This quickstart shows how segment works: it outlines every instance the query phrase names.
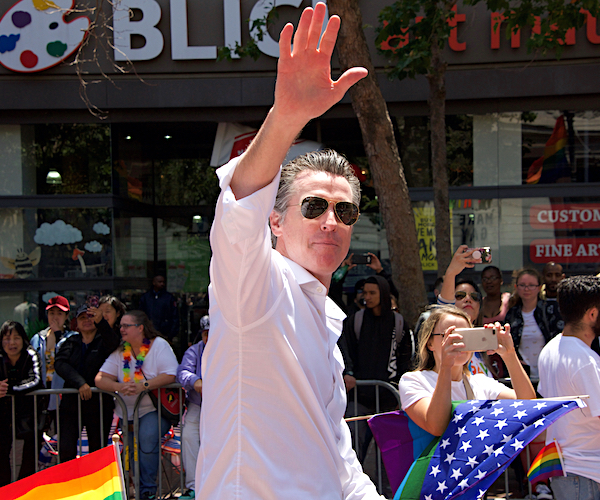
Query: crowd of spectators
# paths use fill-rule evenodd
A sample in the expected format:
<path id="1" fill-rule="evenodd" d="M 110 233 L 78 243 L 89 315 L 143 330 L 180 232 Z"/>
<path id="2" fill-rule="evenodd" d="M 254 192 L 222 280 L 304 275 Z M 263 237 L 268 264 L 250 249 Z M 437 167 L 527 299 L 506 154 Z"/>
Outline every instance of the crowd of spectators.
<path id="1" fill-rule="evenodd" d="M 451 374 L 466 366 L 471 389 L 488 397 L 514 397 L 536 387 L 539 376 L 538 361 L 543 347 L 562 331 L 564 325 L 556 298 L 558 286 L 565 276 L 560 265 L 551 262 L 540 272 L 530 267 L 513 272 L 512 293 L 506 290 L 500 269 L 489 264 L 480 274 L 480 283 L 459 276 L 464 270 L 474 267 L 470 250 L 464 245 L 459 247 L 443 277 L 436 281 L 436 303 L 424 312 L 413 329 L 397 310 L 398 290 L 376 255 L 371 253 L 367 265 L 374 274 L 358 282 L 347 304 L 340 291 L 347 272 L 354 267 L 351 253 L 343 263 L 332 288 L 336 301 L 349 312 L 339 343 L 345 362 L 344 380 L 349 394 L 348 416 L 354 416 L 353 390 L 357 380 L 381 380 L 400 387 L 403 406 L 418 424 L 429 430 L 445 428 L 444 419 L 433 419 L 428 413 L 442 409 L 463 390 L 464 380 L 452 381 L 450 392 L 440 397 L 440 404 L 413 404 L 422 399 L 422 392 L 435 391 L 443 361 Z M 199 425 L 202 400 L 201 358 L 207 341 L 209 325 L 208 315 L 200 320 L 202 339 L 190 346 L 179 365 L 169 342 L 170 332 L 161 333 L 143 311 L 128 311 L 118 298 L 110 295 L 79 306 L 70 322 L 71 305 L 65 297 L 56 296 L 49 300 L 46 309 L 48 325 L 29 340 L 19 322 L 7 322 L 2 326 L 0 357 L 0 417 L 3 437 L 0 449 L 0 485 L 11 481 L 9 461 L 12 437 L 10 394 L 15 395 L 16 435 L 25 442 L 19 479 L 33 473 L 37 452 L 33 436 L 37 433 L 40 448 L 42 432 L 56 433 L 56 414 L 60 407 L 60 444 L 61 462 L 76 457 L 81 427 L 86 427 L 89 451 L 103 447 L 101 436 L 106 439 L 115 413 L 121 426 L 127 425 L 133 440 L 132 417 L 138 395 L 177 380 L 187 392 L 187 409 L 182 428 L 182 456 L 186 477 L 186 489 L 181 498 L 194 498 L 194 474 L 200 444 Z M 140 498 L 151 498 L 155 495 L 159 453 L 158 436 L 166 433 L 172 425 L 164 418 L 158 430 L 155 405 L 146 394 L 139 403 Z M 452 330 L 459 326 L 480 326 L 496 322 L 506 326 L 502 331 L 505 347 L 490 356 L 477 352 L 470 356 L 451 354 L 440 348 L 445 333 L 452 338 Z M 42 388 L 76 388 L 80 394 L 67 394 L 43 399 L 39 429 L 33 429 L 33 404 L 26 392 Z M 358 393 L 359 415 L 376 412 L 373 388 L 361 388 Z M 365 459 L 371 436 L 367 426 L 361 426 L 358 455 L 361 461 Z M 91 393 L 92 386 L 120 394 L 127 406 L 127 415 L 123 415 L 109 394 Z M 520 388 L 506 390 L 494 378 L 510 377 L 513 382 L 521 378 L 520 369 L 528 376 Z M 396 401 L 383 391 L 378 411 L 397 408 Z"/>
<path id="2" fill-rule="evenodd" d="M 30 341 L 22 325 L 14 321 L 6 321 L 1 327 L 0 370 L 0 486 L 8 484 L 12 479 L 10 456 L 13 443 L 13 400 L 16 438 L 24 441 L 23 452 L 16 462 L 20 464 L 18 480 L 34 473 L 37 457 L 44 442 L 43 432 L 50 436 L 58 434 L 58 448 L 61 462 L 73 459 L 81 453 L 78 445 L 82 428 L 86 429 L 88 449 L 92 452 L 106 446 L 114 416 L 118 417 L 118 428 L 128 427 L 130 463 L 134 464 L 134 447 L 133 416 L 136 408 L 139 416 L 137 443 L 140 475 L 140 499 L 155 498 L 160 452 L 159 439 L 169 431 L 171 424 L 163 415 L 159 430 L 155 402 L 150 397 L 151 391 L 178 380 L 188 393 L 188 407 L 183 426 L 182 449 L 187 479 L 187 489 L 180 498 L 194 498 L 194 474 L 199 445 L 198 429 L 202 387 L 200 360 L 207 340 L 208 316 L 201 319 L 203 339 L 189 348 L 180 366 L 171 346 L 144 312 L 137 310 L 127 311 L 125 305 L 115 296 L 91 297 L 77 308 L 73 318 L 74 330 L 70 329 L 71 304 L 65 297 L 58 295 L 49 300 L 46 311 L 49 326 L 33 336 Z M 25 394 L 43 388 L 62 389 L 75 389 L 79 392 L 38 398 L 38 428 L 34 429 L 34 399 Z M 128 414 L 123 414 L 120 405 L 115 406 L 111 393 L 118 393 L 125 403 Z M 92 391 L 93 386 L 102 389 L 102 393 Z"/>

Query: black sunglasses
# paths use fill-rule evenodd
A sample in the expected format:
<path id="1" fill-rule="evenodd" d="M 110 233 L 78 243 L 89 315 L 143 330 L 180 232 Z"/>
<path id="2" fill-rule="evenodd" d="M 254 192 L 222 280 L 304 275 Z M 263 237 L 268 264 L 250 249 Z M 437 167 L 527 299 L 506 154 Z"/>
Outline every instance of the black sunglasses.
<path id="1" fill-rule="evenodd" d="M 327 211 L 330 203 L 334 203 L 334 211 L 339 221 L 348 226 L 350 226 L 356 223 L 359 217 L 359 210 L 358 206 L 351 202 L 339 201 L 337 202 L 314 196 L 304 198 L 300 204 L 301 215 L 308 219 L 314 219 L 320 216 Z"/>
<path id="2" fill-rule="evenodd" d="M 480 302 L 482 297 L 480 293 L 478 292 L 469 292 L 469 294 L 473 301 Z M 463 291 L 456 291 L 455 294 L 455 299 L 458 300 L 462 300 L 467 296 L 467 292 Z"/>

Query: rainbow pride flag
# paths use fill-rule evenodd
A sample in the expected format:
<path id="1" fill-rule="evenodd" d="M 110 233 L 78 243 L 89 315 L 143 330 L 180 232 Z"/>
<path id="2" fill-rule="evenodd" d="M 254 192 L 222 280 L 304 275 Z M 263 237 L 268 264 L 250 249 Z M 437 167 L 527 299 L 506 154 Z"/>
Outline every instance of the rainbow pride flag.
<path id="1" fill-rule="evenodd" d="M 566 475 L 559 445 L 555 441 L 542 448 L 532 463 L 527 475 L 530 482 L 534 485 L 539 482 L 548 480 L 551 476 L 557 476 Z"/>
<path id="2" fill-rule="evenodd" d="M 545 146 L 544 155 L 532 163 L 528 170 L 526 181 L 527 184 L 536 184 L 555 183 L 561 180 L 566 180 L 570 181 L 570 169 L 566 153 L 566 148 L 568 140 L 568 133 L 566 129 L 563 114 L 556 121 L 554 129 L 551 136 Z"/>
<path id="3" fill-rule="evenodd" d="M 116 446 L 110 445 L 102 449 L 82 457 L 43 470 L 29 477 L 0 488 L 0 499 L 6 500 L 126 500 L 125 490 L 122 469 L 118 452 Z"/>

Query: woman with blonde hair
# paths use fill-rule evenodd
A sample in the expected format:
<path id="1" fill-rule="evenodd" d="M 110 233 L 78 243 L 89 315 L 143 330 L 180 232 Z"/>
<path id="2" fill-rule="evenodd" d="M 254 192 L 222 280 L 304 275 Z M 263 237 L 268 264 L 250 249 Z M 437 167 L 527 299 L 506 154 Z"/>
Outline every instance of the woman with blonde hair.
<path id="1" fill-rule="evenodd" d="M 401 378 L 399 386 L 402 408 L 415 423 L 428 432 L 437 436 L 442 435 L 451 419 L 453 400 L 480 399 L 535 399 L 535 391 L 516 354 L 508 324 L 501 328 L 498 334 L 499 348 L 494 351 L 488 351 L 488 355 L 495 352 L 501 356 L 510 373 L 513 389 L 508 388 L 499 382 L 482 374 L 472 375 L 468 369 L 468 364 L 474 352 L 459 350 L 464 347 L 463 336 L 454 330 L 458 328 L 469 328 L 473 325 L 468 314 L 452 306 L 440 306 L 433 309 L 429 317 L 422 325 L 417 353 L 417 367 L 415 371 L 405 373 Z"/>

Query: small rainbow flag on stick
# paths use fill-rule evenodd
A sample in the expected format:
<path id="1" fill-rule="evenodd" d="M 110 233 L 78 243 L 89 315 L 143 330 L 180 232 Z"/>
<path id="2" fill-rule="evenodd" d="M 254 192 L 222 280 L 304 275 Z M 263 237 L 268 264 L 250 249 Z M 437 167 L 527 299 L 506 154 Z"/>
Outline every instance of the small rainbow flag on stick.
<path id="1" fill-rule="evenodd" d="M 559 445 L 554 441 L 542 448 L 532 463 L 527 475 L 530 482 L 534 485 L 539 482 L 546 481 L 551 477 L 556 476 L 566 476 L 562 455 Z"/>
<path id="2" fill-rule="evenodd" d="M 6 500 L 126 500 L 123 475 L 118 448 L 113 444 L 102 449 L 79 458 L 43 470 L 33 475 L 1 488 L 0 489 L 0 499 Z"/>

